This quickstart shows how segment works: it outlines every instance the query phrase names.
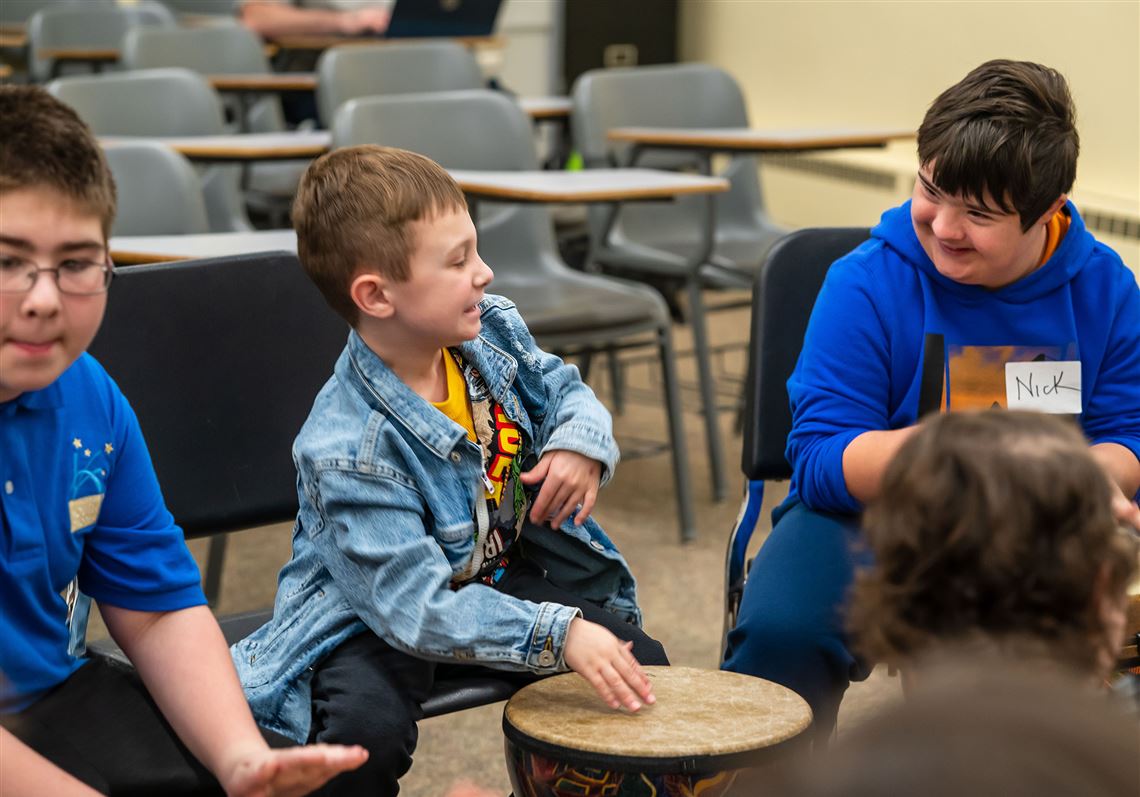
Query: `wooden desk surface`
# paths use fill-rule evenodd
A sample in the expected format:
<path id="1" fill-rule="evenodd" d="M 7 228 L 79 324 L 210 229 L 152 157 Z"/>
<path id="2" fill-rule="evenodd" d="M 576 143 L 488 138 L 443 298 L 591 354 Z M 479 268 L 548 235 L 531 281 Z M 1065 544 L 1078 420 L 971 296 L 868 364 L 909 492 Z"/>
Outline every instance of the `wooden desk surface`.
<path id="1" fill-rule="evenodd" d="M 599 169 L 574 172 L 538 170 L 530 171 L 500 171 L 448 170 L 464 192 L 479 199 L 542 203 L 577 203 L 667 199 L 680 195 L 718 193 L 728 191 L 729 185 L 725 179 L 649 169 Z"/>
<path id="2" fill-rule="evenodd" d="M 206 76 L 212 87 L 219 91 L 246 92 L 314 91 L 317 86 L 316 74 L 311 72 L 297 72 L 293 73 L 252 73 L 230 74 L 211 74 Z"/>
<path id="3" fill-rule="evenodd" d="M 100 137 L 100 143 L 105 147 L 112 147 L 117 144 L 143 140 L 155 141 L 167 145 L 191 160 L 214 162 L 245 162 L 315 158 L 327 152 L 331 143 L 331 133 L 327 130 L 298 132 L 229 134 L 225 135 L 173 137 L 130 137 L 124 136 Z"/>
<path id="4" fill-rule="evenodd" d="M 27 43 L 27 37 L 23 32 L 9 31 L 2 31 L 0 34 L 0 47 L 5 48 L 11 48 L 16 49 L 24 47 Z"/>
<path id="5" fill-rule="evenodd" d="M 620 127 L 607 132 L 607 140 L 659 147 L 714 150 L 725 152 L 764 152 L 820 150 L 859 147 L 882 147 L 891 141 L 913 138 L 916 131 L 899 129 L 818 128 L 767 130 L 747 128 L 691 128 Z"/>
<path id="6" fill-rule="evenodd" d="M 521 97 L 517 98 L 519 105 L 534 120 L 558 119 L 564 119 L 569 117 L 572 109 L 572 102 L 569 97 L 552 95 L 539 97 Z"/>
<path id="7" fill-rule="evenodd" d="M 38 58 L 49 59 L 57 61 L 75 61 L 109 63 L 119 61 L 120 51 L 116 48 L 95 48 L 69 47 L 67 48 L 43 48 L 36 50 L 35 54 Z"/>
<path id="8" fill-rule="evenodd" d="M 4 79 L 9 77 L 12 75 L 13 71 L 11 66 L 7 64 L 0 64 L 0 79 Z"/>
<path id="9" fill-rule="evenodd" d="M 272 38 L 271 42 L 286 50 L 324 50 L 332 47 L 346 45 L 361 46 L 408 42 L 436 41 L 443 37 L 413 38 L 409 37 L 391 38 L 380 36 L 299 35 L 286 35 Z M 472 49 L 502 49 L 507 42 L 503 35 L 491 35 L 489 36 L 471 36 L 445 37 Z"/>
<path id="10" fill-rule="evenodd" d="M 296 233 L 291 229 L 243 232 L 213 233 L 190 235 L 144 236 L 114 236 L 110 242 L 110 253 L 113 262 L 119 265 L 144 264 L 177 260 L 234 255 L 268 251 L 286 251 L 295 253 L 297 249 Z"/>

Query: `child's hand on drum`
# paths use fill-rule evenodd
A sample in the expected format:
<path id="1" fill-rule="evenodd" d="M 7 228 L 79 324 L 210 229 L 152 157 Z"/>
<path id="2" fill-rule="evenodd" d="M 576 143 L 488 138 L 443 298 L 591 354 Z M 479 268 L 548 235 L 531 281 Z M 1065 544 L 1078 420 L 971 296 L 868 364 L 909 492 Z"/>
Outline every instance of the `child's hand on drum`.
<path id="1" fill-rule="evenodd" d="M 567 666 L 587 680 L 610 707 L 616 709 L 624 706 L 631 711 L 637 711 L 644 702 L 650 704 L 655 702 L 651 685 L 632 653 L 632 642 L 623 642 L 607 629 L 602 626 L 577 617 L 570 624 L 565 645 L 564 657 Z"/>

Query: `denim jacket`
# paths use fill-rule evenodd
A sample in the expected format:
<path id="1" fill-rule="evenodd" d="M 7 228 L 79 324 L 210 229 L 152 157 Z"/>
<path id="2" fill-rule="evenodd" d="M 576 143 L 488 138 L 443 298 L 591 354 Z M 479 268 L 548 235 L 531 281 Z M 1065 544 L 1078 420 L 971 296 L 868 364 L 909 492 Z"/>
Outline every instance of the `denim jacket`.
<path id="1" fill-rule="evenodd" d="M 468 662 L 545 674 L 565 670 L 563 648 L 568 626 L 579 610 L 552 603 L 534 604 L 474 582 L 454 591 L 448 584 L 472 555 L 476 501 L 484 501 L 481 451 L 459 426 L 410 389 L 352 332 L 331 378 L 321 390 L 294 446 L 300 508 L 293 532 L 293 555 L 280 574 L 272 620 L 230 650 L 258 724 L 303 743 L 311 725 L 310 681 L 314 665 L 351 636 L 369 629 L 397 648 L 429 660 Z M 602 462 L 604 482 L 619 459 L 609 415 L 572 366 L 539 349 L 511 301 L 489 294 L 481 304 L 482 333 L 459 348 L 463 358 L 479 371 L 487 388 L 538 453 L 556 449 L 572 450 Z M 640 623 L 633 578 L 624 559 L 592 517 L 578 528 L 569 520 L 558 530 L 527 524 L 524 528 L 527 556 L 547 571 L 549 579 L 635 623 Z"/>

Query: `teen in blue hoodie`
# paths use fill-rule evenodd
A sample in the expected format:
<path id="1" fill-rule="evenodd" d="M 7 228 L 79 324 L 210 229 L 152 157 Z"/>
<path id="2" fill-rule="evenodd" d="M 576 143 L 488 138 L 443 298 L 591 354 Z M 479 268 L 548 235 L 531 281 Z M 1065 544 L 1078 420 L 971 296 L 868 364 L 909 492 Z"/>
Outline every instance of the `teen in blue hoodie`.
<path id="1" fill-rule="evenodd" d="M 789 497 L 773 514 L 774 527 L 752 566 L 737 627 L 730 635 L 726 668 L 767 678 L 795 689 L 812 704 L 818 740 L 830 735 L 848 681 L 865 678 L 871 668 L 853 651 L 843 627 L 843 609 L 854 571 L 868 556 L 860 547 L 859 512 L 877 495 L 885 467 L 925 412 L 1002 407 L 1032 409 L 1075 416 L 1090 441 L 1092 452 L 1118 486 L 1118 513 L 1136 522 L 1135 496 L 1140 488 L 1140 288 L 1117 254 L 1093 238 L 1067 196 L 1073 182 L 1079 145 L 1071 98 L 1063 76 L 1051 69 L 1027 62 L 990 61 L 936 98 L 918 131 L 919 173 L 911 200 L 885 213 L 868 241 L 832 265 L 813 310 L 800 359 L 787 385 L 794 417 L 786 454 L 794 468 Z"/>

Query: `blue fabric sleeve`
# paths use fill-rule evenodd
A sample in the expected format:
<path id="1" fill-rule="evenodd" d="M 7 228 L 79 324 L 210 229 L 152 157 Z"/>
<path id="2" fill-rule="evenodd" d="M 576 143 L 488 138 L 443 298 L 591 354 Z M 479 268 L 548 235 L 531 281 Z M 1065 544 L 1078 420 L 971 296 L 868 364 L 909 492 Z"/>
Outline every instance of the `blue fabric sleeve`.
<path id="1" fill-rule="evenodd" d="M 1092 443 L 1117 443 L 1129 449 L 1140 461 L 1140 290 L 1131 272 L 1122 268 L 1119 273 L 1118 289 L 1115 293 L 1109 338 L 1099 372 L 1082 418 L 1082 427 Z"/>
<path id="2" fill-rule="evenodd" d="M 185 543 L 182 532 L 165 506 L 151 460 L 136 417 L 128 402 L 108 376 L 107 381 L 107 403 L 114 435 L 114 465 L 108 477 L 104 499 L 95 528 L 88 536 L 79 573 L 80 589 L 95 600 L 128 609 L 144 611 L 170 611 L 205 604 L 198 568 Z"/>
<path id="3" fill-rule="evenodd" d="M 889 429 L 890 358 L 885 329 L 870 293 L 871 272 L 865 263 L 849 255 L 831 267 L 815 303 L 798 363 L 787 385 L 794 419 L 785 454 L 793 467 L 794 483 L 802 501 L 812 510 L 849 513 L 860 512 L 863 505 L 848 492 L 841 463 L 846 446 L 865 431 Z"/>

